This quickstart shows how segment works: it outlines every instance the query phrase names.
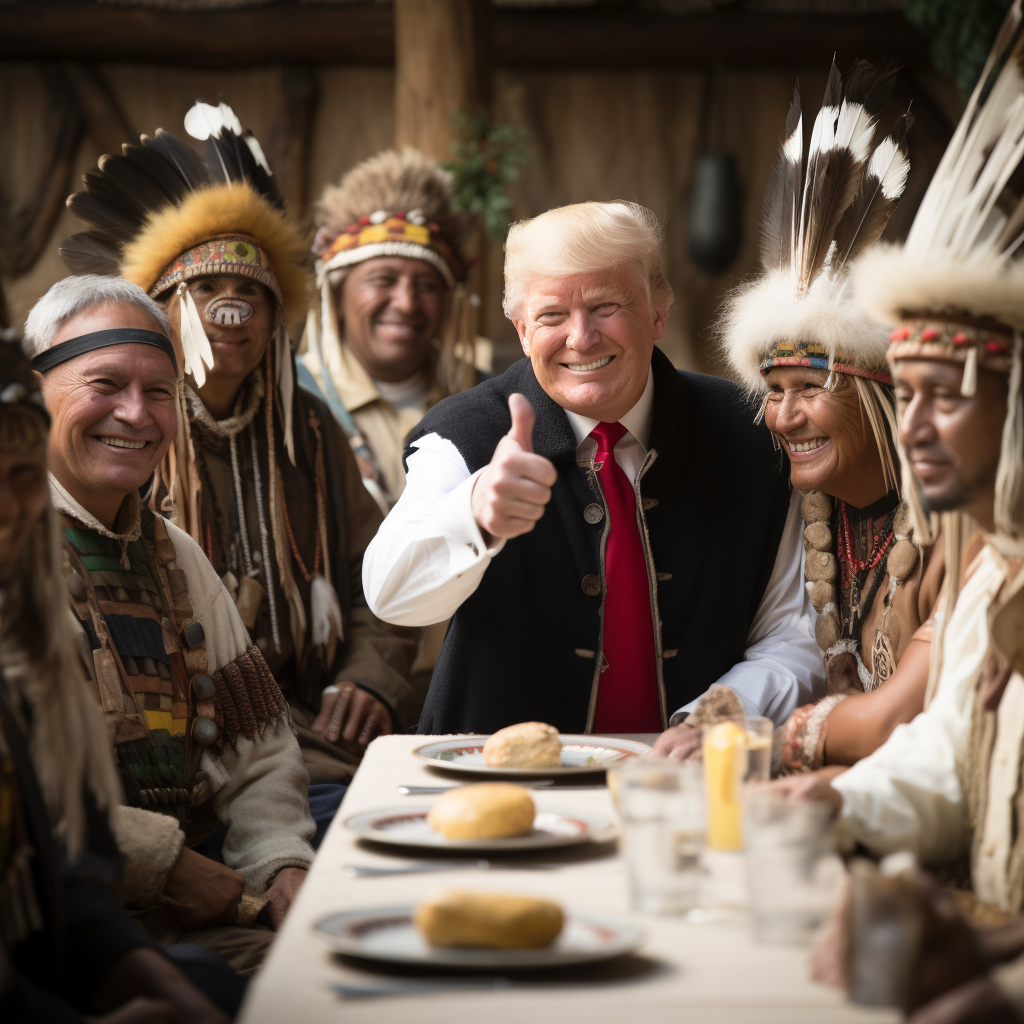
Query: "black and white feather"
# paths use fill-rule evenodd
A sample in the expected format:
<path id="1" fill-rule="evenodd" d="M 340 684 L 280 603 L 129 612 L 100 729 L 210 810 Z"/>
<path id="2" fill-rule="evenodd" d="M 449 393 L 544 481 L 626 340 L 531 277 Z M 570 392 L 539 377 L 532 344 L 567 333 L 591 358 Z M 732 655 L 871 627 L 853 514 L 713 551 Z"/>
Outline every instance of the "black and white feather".
<path id="1" fill-rule="evenodd" d="M 846 266 L 881 235 L 905 188 L 909 164 L 904 141 L 913 117 L 904 114 L 889 134 L 876 144 L 877 115 L 891 95 L 896 72 L 859 61 L 844 79 L 833 61 L 822 103 L 811 130 L 804 164 L 804 136 L 799 87 L 795 91 L 787 118 L 785 138 L 770 179 L 763 210 L 761 252 L 762 274 L 729 294 L 719 328 L 725 353 L 733 368 L 753 392 L 764 388 L 759 366 L 767 354 L 783 341 L 814 341 L 826 348 L 831 361 L 885 363 L 885 338 L 852 303 Z"/>
<path id="2" fill-rule="evenodd" d="M 943 310 L 993 318 L 1018 329 L 1024 329 L 1024 64 L 1024 23 L 1021 0 L 1015 0 L 1003 23 L 975 89 L 919 207 L 903 247 L 879 247 L 861 262 L 857 275 L 858 297 L 870 313 L 884 323 L 896 323 L 903 314 L 919 310 Z"/>
<path id="3" fill-rule="evenodd" d="M 99 170 L 84 174 L 85 189 L 69 197 L 66 203 L 78 219 L 89 226 L 89 230 L 69 237 L 58 250 L 66 266 L 75 274 L 94 273 L 118 275 L 122 247 L 133 239 L 151 214 L 180 202 L 187 194 L 211 184 L 245 180 L 278 209 L 283 209 L 283 199 L 261 148 L 251 131 L 243 130 L 231 107 L 223 102 L 215 107 L 198 100 L 185 117 L 185 130 L 203 146 L 202 158 L 186 142 L 159 128 L 154 136 L 142 135 L 138 144 L 124 144 L 120 155 L 105 155 L 99 162 Z"/>

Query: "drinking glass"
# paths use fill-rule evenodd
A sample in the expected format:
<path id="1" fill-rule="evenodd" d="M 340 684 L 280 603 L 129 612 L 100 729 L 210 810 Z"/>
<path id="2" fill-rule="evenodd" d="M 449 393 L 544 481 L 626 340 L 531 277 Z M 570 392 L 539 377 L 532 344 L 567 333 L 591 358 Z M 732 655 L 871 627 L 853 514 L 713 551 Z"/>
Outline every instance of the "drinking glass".
<path id="1" fill-rule="evenodd" d="M 744 791 L 744 830 L 751 916 L 755 941 L 767 943 L 806 944 L 824 921 L 831 907 L 838 898 L 844 873 L 842 864 L 834 851 L 831 807 L 822 802 L 792 800 L 764 786 L 750 785 Z"/>
<path id="2" fill-rule="evenodd" d="M 747 717 L 745 722 L 748 755 L 745 782 L 767 782 L 770 777 L 774 724 L 772 720 L 764 717 Z"/>
<path id="3" fill-rule="evenodd" d="M 694 909 L 699 903 L 706 824 L 702 765 L 697 761 L 681 762 L 653 759 L 641 759 L 614 770 L 613 789 L 623 826 L 622 846 L 630 881 L 633 909 L 660 915 L 684 914 Z"/>

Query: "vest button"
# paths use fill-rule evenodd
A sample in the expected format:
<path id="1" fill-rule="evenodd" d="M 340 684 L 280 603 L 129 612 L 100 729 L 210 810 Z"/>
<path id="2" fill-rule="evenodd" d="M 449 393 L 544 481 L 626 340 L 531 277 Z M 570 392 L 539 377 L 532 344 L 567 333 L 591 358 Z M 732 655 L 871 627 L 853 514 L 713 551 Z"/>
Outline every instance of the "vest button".
<path id="1" fill-rule="evenodd" d="M 213 719 L 207 718 L 198 718 L 194 720 L 192 728 L 192 737 L 196 743 L 202 746 L 208 746 L 217 740 L 219 731 L 217 726 Z"/>
<path id="2" fill-rule="evenodd" d="M 588 574 L 582 579 L 581 584 L 584 593 L 588 596 L 598 596 L 601 592 L 601 582 L 598 576 L 592 574 Z"/>
<path id="3" fill-rule="evenodd" d="M 594 503 L 590 503 L 584 510 L 584 517 L 587 523 L 592 524 L 598 524 L 604 517 L 604 511 L 601 505 Z"/>
<path id="4" fill-rule="evenodd" d="M 191 684 L 195 700 L 200 703 L 207 702 L 214 700 L 216 695 L 216 688 L 213 680 L 207 675 L 201 673 L 192 677 Z"/>

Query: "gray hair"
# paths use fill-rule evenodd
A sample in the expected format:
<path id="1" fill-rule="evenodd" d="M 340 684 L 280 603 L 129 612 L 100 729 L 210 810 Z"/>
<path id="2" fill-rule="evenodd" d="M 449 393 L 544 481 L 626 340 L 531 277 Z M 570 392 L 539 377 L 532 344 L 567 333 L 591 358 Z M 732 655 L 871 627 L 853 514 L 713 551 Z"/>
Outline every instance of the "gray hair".
<path id="1" fill-rule="evenodd" d="M 58 330 L 71 318 L 98 305 L 107 303 L 132 304 L 142 309 L 153 318 L 165 335 L 170 336 L 169 323 L 163 309 L 137 285 L 119 277 L 96 275 L 82 275 L 67 277 L 53 285 L 31 309 L 24 328 L 25 344 L 30 354 L 35 355 L 49 349 Z"/>

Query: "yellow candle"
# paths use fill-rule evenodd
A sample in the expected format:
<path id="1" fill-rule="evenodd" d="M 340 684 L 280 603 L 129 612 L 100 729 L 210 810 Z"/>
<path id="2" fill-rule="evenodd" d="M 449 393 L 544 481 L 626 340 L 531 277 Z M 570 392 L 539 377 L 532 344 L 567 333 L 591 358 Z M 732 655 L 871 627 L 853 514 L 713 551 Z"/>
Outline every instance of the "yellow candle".
<path id="1" fill-rule="evenodd" d="M 739 850 L 743 848 L 741 824 L 742 817 L 741 784 L 746 771 L 747 748 L 747 735 L 745 730 L 729 720 L 707 729 L 704 734 L 703 753 L 708 816 L 708 846 L 721 850 Z"/>

